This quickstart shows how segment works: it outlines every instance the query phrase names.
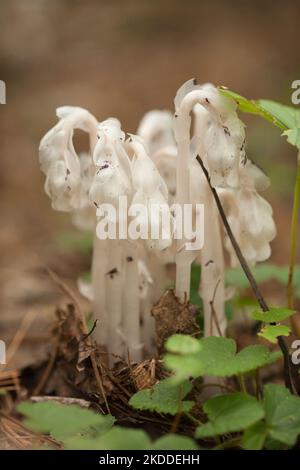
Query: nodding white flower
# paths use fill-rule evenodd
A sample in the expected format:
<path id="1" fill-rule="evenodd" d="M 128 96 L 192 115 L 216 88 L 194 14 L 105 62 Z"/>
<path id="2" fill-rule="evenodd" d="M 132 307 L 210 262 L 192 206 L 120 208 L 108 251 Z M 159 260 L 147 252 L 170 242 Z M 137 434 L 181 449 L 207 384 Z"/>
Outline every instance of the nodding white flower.
<path id="1" fill-rule="evenodd" d="M 52 207 L 57 210 L 66 211 L 71 211 L 75 209 L 80 209 L 82 189 L 81 182 L 81 165 L 80 160 L 74 148 L 73 141 L 74 129 L 80 129 L 89 133 L 91 152 L 96 142 L 97 121 L 88 111 L 82 108 L 65 106 L 57 109 L 56 113 L 59 119 L 58 123 L 42 138 L 39 149 L 39 154 L 41 169 L 46 175 L 45 190 L 48 195 L 52 200 Z M 91 157 L 88 164 L 92 165 Z"/>
<path id="2" fill-rule="evenodd" d="M 264 173 L 262 169 L 261 169 L 248 158 L 244 157 L 246 158 L 242 159 L 239 165 L 239 183 L 241 188 L 245 188 L 254 190 L 259 191 L 263 191 L 270 186 L 270 181 L 268 176 Z"/>
<path id="3" fill-rule="evenodd" d="M 254 164 L 249 160 L 240 165 L 240 176 L 241 188 L 237 190 L 221 190 L 220 195 L 227 213 L 228 220 L 235 236 L 247 261 L 251 264 L 268 259 L 271 253 L 270 243 L 276 235 L 276 227 L 273 218 L 273 211 L 271 205 L 262 197 L 257 193 L 257 189 L 263 190 L 268 187 L 269 181 L 268 177 Z M 236 266 L 237 260 L 231 244 L 228 238 L 225 238 L 225 245 L 231 256 L 231 264 Z"/>
<path id="4" fill-rule="evenodd" d="M 138 266 L 139 286 L 138 284 L 139 291 L 139 295 L 140 299 L 144 299 L 147 297 L 150 286 L 153 284 L 153 279 L 151 276 L 150 272 L 147 267 L 144 261 L 139 259 L 138 262 Z"/>
<path id="5" fill-rule="evenodd" d="M 116 118 L 111 118 L 99 124 L 98 133 L 99 138 L 94 150 L 93 156 L 93 160 L 96 167 L 95 177 L 91 185 L 89 194 L 91 200 L 96 206 L 102 203 L 108 203 L 117 204 L 120 196 L 126 195 L 130 195 L 132 190 L 131 179 L 131 172 L 130 161 L 124 146 L 125 135 L 121 128 L 120 122 Z"/>
<path id="6" fill-rule="evenodd" d="M 159 110 L 153 110 L 146 113 L 142 119 L 137 130 L 137 134 L 144 139 L 149 149 L 151 155 L 158 150 L 166 146 L 174 145 L 173 124 L 173 117 L 171 111 Z"/>
<path id="7" fill-rule="evenodd" d="M 245 136 L 243 123 L 239 119 L 236 112 L 236 106 L 235 101 L 221 95 L 217 89 L 211 84 L 198 85 L 192 80 L 188 80 L 178 91 L 175 100 L 175 106 L 176 110 L 174 122 L 175 134 L 178 143 L 188 138 L 191 121 L 191 112 L 195 110 L 195 135 L 197 138 L 199 154 L 205 162 L 210 175 L 212 186 L 231 187 L 238 187 L 238 170 L 239 162 L 244 154 L 244 142 Z"/>
<path id="8" fill-rule="evenodd" d="M 95 208 L 90 199 L 89 194 L 90 187 L 92 183 L 94 177 L 95 171 L 95 166 L 91 162 L 91 156 L 85 153 L 81 153 L 79 156 L 80 164 L 80 182 L 79 201 L 79 205 L 78 209 L 73 210 L 72 217 L 72 222 L 78 229 L 91 231 L 94 227 L 95 223 Z"/>
<path id="9" fill-rule="evenodd" d="M 134 154 L 132 162 L 132 180 L 135 193 L 132 200 L 132 204 L 141 204 L 148 210 L 135 218 L 137 224 L 147 227 L 148 236 L 152 230 L 161 235 L 156 239 L 147 238 L 146 243 L 149 249 L 163 250 L 172 244 L 172 240 L 173 218 L 170 212 L 168 202 L 168 189 L 165 182 L 159 173 L 154 163 L 149 156 L 146 145 L 142 138 L 130 134 L 130 139 L 128 143 L 128 147 Z M 164 218 L 163 211 L 153 210 L 155 206 L 167 211 L 167 215 L 171 225 L 170 230 L 166 232 L 163 222 Z"/>
<path id="10" fill-rule="evenodd" d="M 168 200 L 170 205 L 175 202 L 176 194 L 176 175 L 177 153 L 177 149 L 175 145 L 169 146 L 164 147 L 157 151 L 152 155 L 152 159 L 156 166 L 160 174 L 164 180 L 167 186 L 168 190 Z"/>

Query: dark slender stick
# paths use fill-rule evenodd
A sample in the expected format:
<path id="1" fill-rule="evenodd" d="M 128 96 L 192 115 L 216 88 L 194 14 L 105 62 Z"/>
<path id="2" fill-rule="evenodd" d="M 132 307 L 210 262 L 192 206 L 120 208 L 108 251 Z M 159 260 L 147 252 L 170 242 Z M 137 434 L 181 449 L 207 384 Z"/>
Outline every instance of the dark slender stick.
<path id="1" fill-rule="evenodd" d="M 216 189 L 211 186 L 210 177 L 199 155 L 196 158 L 202 169 L 206 178 L 213 195 L 224 226 L 240 263 L 243 270 L 249 282 L 255 296 L 263 312 L 269 311 L 269 308 L 262 294 L 247 262 L 243 255 L 239 245 L 233 233 L 229 224 L 225 213 L 217 192 Z M 285 386 L 294 394 L 294 387 L 292 381 L 291 366 L 288 348 L 283 337 L 279 335 L 278 340 L 279 346 L 283 354 L 284 362 Z"/>

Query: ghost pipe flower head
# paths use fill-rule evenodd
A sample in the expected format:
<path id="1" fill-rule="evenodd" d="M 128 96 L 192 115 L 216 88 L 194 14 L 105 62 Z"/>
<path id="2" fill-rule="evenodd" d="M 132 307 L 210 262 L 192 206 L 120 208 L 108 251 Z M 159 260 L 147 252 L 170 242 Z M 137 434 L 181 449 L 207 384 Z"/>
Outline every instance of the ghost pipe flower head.
<path id="1" fill-rule="evenodd" d="M 135 192 L 129 212 L 131 214 L 135 205 L 139 205 L 145 209 L 136 216 L 136 225 L 140 226 L 142 231 L 149 234 L 146 240 L 146 245 L 151 249 L 162 250 L 171 245 L 172 241 L 173 223 L 173 219 L 169 209 L 168 200 L 168 189 L 165 182 L 159 173 L 154 163 L 150 157 L 145 143 L 141 137 L 130 134 L 130 139 L 128 143 L 128 147 L 134 154 L 132 162 L 132 181 Z M 153 233 L 155 233 L 156 237 L 152 237 Z"/>
<path id="2" fill-rule="evenodd" d="M 90 199 L 96 206 L 102 203 L 110 203 L 114 205 L 118 204 L 120 195 L 130 195 L 132 189 L 131 184 L 131 173 L 130 162 L 124 146 L 125 136 L 121 128 L 120 122 L 117 119 L 111 118 L 99 124 L 98 133 L 98 141 L 94 150 L 93 158 L 96 169 L 95 177 L 90 189 Z"/>
<path id="3" fill-rule="evenodd" d="M 173 124 L 173 117 L 171 111 L 159 110 L 153 110 L 146 113 L 142 119 L 140 123 L 136 134 L 143 138 L 147 145 L 149 149 L 150 155 L 164 147 L 171 145 L 174 145 Z"/>
<path id="4" fill-rule="evenodd" d="M 243 123 L 239 119 L 236 112 L 236 105 L 234 100 L 222 96 L 212 84 L 196 85 L 192 79 L 183 85 L 178 91 L 175 100 L 175 106 L 176 110 L 175 119 L 175 130 L 176 140 L 179 141 L 186 138 L 188 130 L 191 124 L 191 112 L 195 109 L 197 122 L 195 132 L 199 148 L 198 152 L 209 170 L 212 186 L 235 187 L 238 185 L 238 168 L 239 162 L 244 153 L 244 142 L 245 136 Z"/>
<path id="5" fill-rule="evenodd" d="M 272 208 L 268 202 L 258 194 L 257 190 L 263 190 L 267 188 L 269 184 L 269 180 L 265 174 L 254 164 L 250 160 L 246 160 L 240 164 L 240 188 L 236 190 L 221 190 L 220 195 L 222 200 L 230 223 L 234 234 L 239 242 L 242 252 L 247 261 L 251 264 L 268 259 L 271 253 L 270 243 L 276 235 L 276 227 L 273 218 L 273 213 Z M 237 260 L 229 241 L 226 237 L 225 245 L 231 256 L 231 264 L 236 266 Z"/>
<path id="6" fill-rule="evenodd" d="M 79 158 L 74 148 L 73 141 L 74 129 L 81 129 L 89 134 L 91 151 L 93 151 L 96 141 L 97 125 L 97 121 L 89 112 L 82 108 L 65 106 L 57 109 L 56 113 L 59 119 L 58 123 L 42 138 L 39 149 L 39 154 L 41 169 L 46 174 L 45 190 L 52 201 L 52 207 L 57 210 L 70 211 L 80 208 L 82 191 L 81 182 L 81 168 Z"/>
<path id="7" fill-rule="evenodd" d="M 175 145 L 169 145 L 158 150 L 152 155 L 152 159 L 156 166 L 160 174 L 164 180 L 167 186 L 168 192 L 168 200 L 170 205 L 175 202 L 176 194 L 176 175 L 177 153 L 177 149 Z"/>
<path id="8" fill-rule="evenodd" d="M 93 181 L 94 176 L 95 172 L 95 167 L 92 163 L 91 156 L 85 153 L 79 154 L 80 168 L 80 203 L 79 207 L 73 211 L 72 216 L 72 222 L 78 229 L 88 231 L 93 231 L 95 224 L 95 206 L 91 203 L 89 195 L 90 188 Z"/>

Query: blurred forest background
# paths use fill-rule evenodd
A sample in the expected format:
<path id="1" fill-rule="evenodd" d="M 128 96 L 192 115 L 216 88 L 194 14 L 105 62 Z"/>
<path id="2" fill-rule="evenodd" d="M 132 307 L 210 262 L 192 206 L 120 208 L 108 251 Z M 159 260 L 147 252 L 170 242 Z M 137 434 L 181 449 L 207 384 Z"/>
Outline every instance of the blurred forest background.
<path id="1" fill-rule="evenodd" d="M 251 98 L 270 98 L 290 104 L 291 82 L 300 78 L 300 50 L 299 43 L 300 1 L 260 1 L 174 0 L 0 0 L 0 78 L 7 84 L 7 104 L 0 107 L 1 136 L 0 143 L 0 207 L 1 211 L 0 240 L 1 260 L 0 337 L 9 340 L 16 330 L 22 318 L 32 311 L 36 312 L 35 327 L 30 330 L 27 354 L 26 341 L 18 365 L 33 362 L 41 353 L 42 345 L 49 335 L 45 325 L 53 313 L 53 304 L 58 298 L 57 289 L 43 272 L 46 264 L 74 283 L 79 273 L 88 268 L 88 258 L 75 252 L 69 252 L 57 242 L 58 235 L 71 228 L 68 215 L 53 211 L 43 190 L 44 176 L 39 172 L 38 147 L 41 137 L 56 122 L 55 108 L 61 105 L 76 105 L 88 108 L 100 121 L 112 115 L 120 118 L 124 130 L 134 133 L 143 114 L 151 108 L 172 109 L 175 91 L 187 79 L 195 77 L 201 82 L 209 81 L 217 85 L 225 85 L 237 92 Z M 279 234 L 273 245 L 272 263 L 288 264 L 290 220 L 296 161 L 294 151 L 272 126 L 257 118 L 241 116 L 248 126 L 248 155 L 270 175 L 272 185 L 266 196 L 273 205 Z M 84 148 L 85 140 L 79 139 L 78 146 Z M 29 345 L 37 342 L 33 351 Z"/>

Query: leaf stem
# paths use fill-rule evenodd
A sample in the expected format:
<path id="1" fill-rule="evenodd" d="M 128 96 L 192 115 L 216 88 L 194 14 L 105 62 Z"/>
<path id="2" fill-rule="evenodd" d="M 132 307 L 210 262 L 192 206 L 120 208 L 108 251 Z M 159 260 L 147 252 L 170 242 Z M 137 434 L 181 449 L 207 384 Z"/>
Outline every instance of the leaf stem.
<path id="1" fill-rule="evenodd" d="M 295 184 L 294 189 L 294 195 L 292 217 L 291 231 L 290 252 L 289 271 L 287 287 L 287 300 L 288 308 L 293 309 L 294 305 L 294 289 L 293 282 L 295 262 L 296 252 L 297 230 L 299 208 L 300 190 L 300 152 L 299 150 L 298 155 L 297 171 Z M 291 316 L 291 323 L 293 330 L 297 337 L 300 337 L 300 326 L 296 320 L 295 316 Z"/>
<path id="2" fill-rule="evenodd" d="M 246 385 L 244 376 L 242 375 L 244 374 L 240 374 L 239 376 L 238 374 L 239 386 L 240 384 L 240 389 L 243 393 L 247 393 Z"/>
<path id="3" fill-rule="evenodd" d="M 261 292 L 250 268 L 246 260 L 243 255 L 239 245 L 235 237 L 229 224 L 225 213 L 217 192 L 216 189 L 211 186 L 210 177 L 207 170 L 204 165 L 202 160 L 198 154 L 196 158 L 202 169 L 212 192 L 214 197 L 223 223 L 229 238 L 235 251 L 236 255 L 247 278 L 254 294 L 263 312 L 269 311 L 269 308 Z M 293 393 L 295 392 L 292 380 L 291 367 L 288 348 L 283 337 L 279 335 L 278 340 L 279 346 L 283 354 L 284 364 L 285 386 Z"/>

